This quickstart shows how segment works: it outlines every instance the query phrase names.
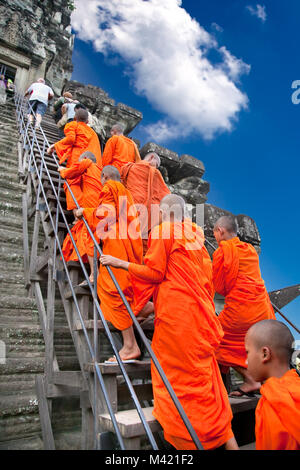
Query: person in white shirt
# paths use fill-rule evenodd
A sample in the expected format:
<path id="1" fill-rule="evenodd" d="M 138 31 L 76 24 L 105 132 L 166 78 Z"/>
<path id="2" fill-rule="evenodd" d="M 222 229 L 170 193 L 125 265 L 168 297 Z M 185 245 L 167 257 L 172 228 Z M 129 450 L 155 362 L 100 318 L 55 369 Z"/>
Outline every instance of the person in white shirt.
<path id="1" fill-rule="evenodd" d="M 39 78 L 38 80 L 29 87 L 24 96 L 29 96 L 28 118 L 31 123 L 33 123 L 33 111 L 36 115 L 36 120 L 35 127 L 37 130 L 40 126 L 42 119 L 42 117 L 46 111 L 48 103 L 48 101 L 52 99 L 54 95 L 53 91 L 50 87 L 45 84 L 45 80 L 43 78 Z"/>

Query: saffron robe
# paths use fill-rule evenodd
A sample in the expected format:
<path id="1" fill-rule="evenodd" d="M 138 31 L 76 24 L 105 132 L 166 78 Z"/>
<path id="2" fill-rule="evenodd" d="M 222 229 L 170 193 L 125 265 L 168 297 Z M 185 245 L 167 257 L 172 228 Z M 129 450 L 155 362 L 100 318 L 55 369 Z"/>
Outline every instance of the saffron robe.
<path id="1" fill-rule="evenodd" d="M 80 179 L 80 188 L 82 193 L 81 200 L 83 207 L 96 207 L 99 205 L 101 190 L 102 192 L 101 175 L 102 168 L 100 167 L 89 159 L 84 159 L 81 161 L 76 163 L 71 167 L 66 169 L 61 172 L 61 176 L 66 179 L 68 179 L 70 185 L 74 179 Z M 72 227 L 71 232 L 82 259 L 85 264 L 88 260 L 87 256 L 94 256 L 94 244 L 90 236 L 83 220 L 78 220 L 76 224 Z M 62 247 L 63 254 L 66 261 L 78 261 L 78 257 L 70 236 L 68 233 Z"/>
<path id="2" fill-rule="evenodd" d="M 88 222 L 93 231 L 96 231 L 97 236 L 102 242 L 102 246 L 103 254 L 107 254 L 129 262 L 141 263 L 143 254 L 142 242 L 137 214 L 131 194 L 120 182 L 110 180 L 106 182 L 100 195 L 100 200 L 98 209 L 88 208 L 84 210 L 84 216 Z M 97 290 L 101 305 L 102 310 L 106 320 L 112 323 L 117 329 L 124 330 L 128 328 L 132 325 L 132 321 L 112 280 L 105 266 L 100 265 L 97 282 Z M 114 274 L 132 309 L 135 307 L 133 289 L 130 280 L 130 276 L 128 272 L 123 270 L 112 268 Z"/>
<path id="3" fill-rule="evenodd" d="M 170 194 L 170 190 L 165 183 L 159 170 L 153 167 L 147 161 L 143 161 L 136 163 L 128 163 L 121 168 L 121 178 L 124 185 L 131 193 L 139 213 L 139 217 L 143 242 L 144 255 L 147 251 L 148 237 L 151 230 L 159 221 L 159 206 L 160 202 L 166 195 Z"/>
<path id="4" fill-rule="evenodd" d="M 266 288 L 262 279 L 259 267 L 259 259 L 254 247 L 247 243 L 240 241 L 237 236 L 229 240 L 220 242 L 220 247 L 213 253 L 213 279 L 215 290 L 221 295 L 225 296 L 225 303 L 224 308 L 218 317 L 224 331 L 224 336 L 216 353 L 218 362 L 225 367 L 233 366 L 247 367 L 246 362 L 247 357 L 244 344 L 245 336 L 248 330 L 254 323 L 267 319 L 275 319 L 275 317 Z"/>
<path id="5" fill-rule="evenodd" d="M 203 231 L 187 219 L 183 222 L 165 222 L 153 229 L 149 241 L 149 248 L 144 259 L 144 265 L 129 264 L 129 268 L 136 298 L 136 312 L 140 310 L 152 296 L 155 310 L 154 332 L 152 346 L 154 352 L 184 409 L 204 448 L 210 449 L 219 447 L 233 437 L 231 426 L 232 413 L 227 394 L 220 373 L 214 352 L 220 341 L 223 334 L 221 326 L 215 312 L 207 268 L 208 258 L 203 250 L 204 238 Z M 154 415 L 164 429 L 165 438 L 180 451 L 196 448 L 185 426 L 156 369 L 152 364 L 151 369 L 154 398 Z"/>
<path id="6" fill-rule="evenodd" d="M 123 135 L 113 135 L 107 142 L 104 149 L 103 154 L 103 167 L 109 165 L 113 165 L 121 172 L 122 166 L 129 162 L 137 162 L 141 161 L 140 155 L 136 145 L 133 140 L 130 139 Z"/>
<path id="7" fill-rule="evenodd" d="M 86 151 L 90 151 L 95 155 L 97 163 L 101 168 L 102 164 L 101 151 L 99 140 L 97 135 L 86 123 L 82 122 L 72 121 L 66 125 L 64 129 L 65 137 L 55 144 L 55 149 L 60 160 L 60 165 L 67 160 L 67 168 L 73 167 L 75 163 L 77 163 L 81 154 Z M 82 206 L 82 193 L 80 189 L 80 177 L 72 179 L 70 186 L 72 191 L 79 205 Z M 76 205 L 66 185 L 63 186 L 66 194 L 67 206 L 68 211 L 76 208 Z"/>
<path id="8" fill-rule="evenodd" d="M 255 427 L 256 441 L 256 450 L 300 450 L 300 377 L 295 370 L 290 370 L 280 378 L 271 377 L 263 384 L 260 390 L 262 397 L 259 401 L 256 410 L 256 423 Z"/>

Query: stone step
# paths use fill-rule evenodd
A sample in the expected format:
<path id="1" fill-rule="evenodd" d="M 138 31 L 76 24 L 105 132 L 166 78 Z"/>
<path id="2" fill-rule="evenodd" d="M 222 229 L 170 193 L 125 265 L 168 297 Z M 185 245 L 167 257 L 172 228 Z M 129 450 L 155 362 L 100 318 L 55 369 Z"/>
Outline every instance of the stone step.
<path id="1" fill-rule="evenodd" d="M 8 164 L 0 159 L 0 174 L 1 174 L 5 175 L 6 179 L 6 181 L 10 181 L 14 183 L 19 184 L 18 174 L 18 170 L 16 166 L 14 165 L 6 165 Z"/>
<path id="2" fill-rule="evenodd" d="M 12 181 L 10 180 L 6 174 L 5 170 L 3 171 L 0 170 L 0 197 L 2 197 L 2 194 L 6 194 L 6 191 L 8 191 L 12 198 L 14 194 L 16 199 L 21 197 L 24 190 L 26 190 L 26 186 L 18 182 Z"/>
<path id="3" fill-rule="evenodd" d="M 32 391 L 35 387 L 35 374 L 13 374 L 9 375 L 0 375 L 0 390 L 1 396 L 9 395 L 17 390 L 21 393 L 25 393 L 27 391 Z"/>
<path id="4" fill-rule="evenodd" d="M 20 200 L 18 205 L 16 202 L 12 203 L 11 203 L 8 201 L 5 200 L 1 201 L 0 199 L 0 215 L 2 215 L 9 216 L 11 212 L 11 215 L 18 214 L 22 214 L 22 205 Z"/>
<path id="5" fill-rule="evenodd" d="M 37 435 L 41 435 L 40 421 L 38 411 L 38 405 L 28 403 L 28 406 L 24 401 L 23 406 L 15 409 L 16 413 L 11 415 L 7 414 L 1 421 L 0 426 L 1 442 L 2 448 L 6 449 L 6 441 L 16 440 L 17 437 L 22 440 L 27 437 L 31 437 Z M 77 433 L 81 424 L 81 412 L 78 404 L 78 409 L 74 411 L 66 409 L 62 410 L 60 408 L 57 412 L 53 412 L 52 421 L 53 430 L 55 436 L 55 430 L 61 430 L 62 426 L 64 428 L 64 432 L 75 429 Z M 71 440 L 69 436 L 69 448 L 71 444 Z"/>

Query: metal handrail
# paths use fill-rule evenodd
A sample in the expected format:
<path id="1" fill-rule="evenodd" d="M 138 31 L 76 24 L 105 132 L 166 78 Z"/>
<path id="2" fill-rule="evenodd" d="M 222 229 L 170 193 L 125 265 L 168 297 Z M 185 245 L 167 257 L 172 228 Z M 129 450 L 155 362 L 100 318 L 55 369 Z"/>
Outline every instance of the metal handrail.
<path id="1" fill-rule="evenodd" d="M 275 311 L 280 314 L 284 319 L 287 323 L 295 329 L 296 332 L 300 334 L 300 331 L 297 326 L 294 325 L 281 311 L 270 299 L 270 302 Z M 214 245 L 206 238 L 205 241 L 215 252 L 216 250 L 216 249 Z"/>
<path id="2" fill-rule="evenodd" d="M 97 295 L 94 291 L 91 284 L 83 262 L 77 249 L 76 245 L 64 214 L 49 171 L 35 134 L 34 129 L 32 129 L 34 137 L 46 171 L 60 210 L 62 216 L 78 257 L 81 266 L 91 292 L 96 308 L 104 327 L 106 333 L 114 350 L 116 358 L 125 380 L 147 435 L 154 449 L 157 448 L 153 435 L 146 421 L 132 385 L 129 379 L 123 364 L 113 340 L 111 333 L 102 312 L 98 302 Z M 106 266 L 111 277 L 133 322 L 137 329 L 145 346 L 169 393 L 192 439 L 199 450 L 203 449 L 202 445 L 174 391 L 158 361 L 143 331 L 131 309 L 125 297 L 114 276 L 110 267 Z M 102 251 L 97 242 L 86 220 L 82 218 L 92 239 L 96 250 L 102 256 Z M 23 121 L 20 126 L 24 123 L 22 108 L 24 100 L 19 99 L 16 103 L 18 119 Z M 59 249 L 62 255 L 59 239 L 57 235 L 49 208 L 43 188 L 41 189 L 46 203 L 52 225 L 54 230 L 57 243 Z M 65 182 L 78 209 L 78 204 L 67 181 Z M 45 142 L 49 145 L 49 143 L 42 128 L 39 128 L 42 134 Z M 24 141 L 25 143 L 26 137 L 29 140 L 27 132 L 29 125 L 27 125 Z M 58 162 L 54 154 L 53 157 L 58 168 Z M 39 185 L 42 185 L 42 180 L 39 178 Z M 72 295 L 76 295 L 73 288 Z M 67 275 L 69 284 L 70 284 L 70 279 Z M 79 310 L 79 308 L 76 304 L 76 309 Z M 98 365 L 95 362 L 95 367 Z M 65 270 L 66 266 L 64 262 Z"/>

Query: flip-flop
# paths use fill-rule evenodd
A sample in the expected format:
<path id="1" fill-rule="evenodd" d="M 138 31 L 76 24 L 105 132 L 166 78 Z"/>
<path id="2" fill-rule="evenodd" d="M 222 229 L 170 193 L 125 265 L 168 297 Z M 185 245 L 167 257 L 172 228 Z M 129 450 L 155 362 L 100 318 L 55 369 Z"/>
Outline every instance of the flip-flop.
<path id="1" fill-rule="evenodd" d="M 78 283 L 78 287 L 89 287 L 89 285 L 87 281 L 88 280 L 86 280 L 82 281 L 79 285 Z M 90 282 L 93 287 L 94 282 L 95 281 L 90 281 Z"/>
<path id="2" fill-rule="evenodd" d="M 113 356 L 113 357 L 103 362 L 106 364 L 111 364 L 115 365 L 116 363 L 118 366 L 118 363 L 115 356 Z M 128 364 L 131 363 L 138 363 L 141 361 L 137 359 L 128 359 L 126 360 L 122 360 L 122 363 Z M 109 360 L 112 359 L 114 360 Z"/>
<path id="3" fill-rule="evenodd" d="M 229 394 L 229 397 L 234 398 L 240 398 L 244 396 L 251 398 L 255 397 L 255 392 L 246 392 L 241 389 L 242 388 L 238 388 L 232 391 L 234 392 L 238 392 L 241 394 L 239 395 L 233 395 Z"/>

